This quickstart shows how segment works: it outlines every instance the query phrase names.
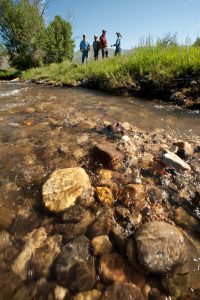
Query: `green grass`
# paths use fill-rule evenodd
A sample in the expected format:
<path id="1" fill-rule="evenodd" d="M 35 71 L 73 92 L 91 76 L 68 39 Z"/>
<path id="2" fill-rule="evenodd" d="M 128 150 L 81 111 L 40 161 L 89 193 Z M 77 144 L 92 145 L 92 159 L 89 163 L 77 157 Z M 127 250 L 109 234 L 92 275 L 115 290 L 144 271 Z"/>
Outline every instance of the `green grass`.
<path id="1" fill-rule="evenodd" d="M 68 62 L 64 62 L 60 64 L 52 64 L 48 66 L 32 69 L 24 72 L 22 76 L 25 79 L 34 79 L 36 80 L 43 79 L 47 81 L 52 81 L 64 84 L 73 84 L 78 81 L 85 79 L 88 79 L 95 87 L 106 90 L 113 90 L 122 87 L 129 87 L 135 80 L 140 79 L 145 75 L 148 75 L 149 80 L 162 84 L 187 75 L 192 76 L 200 76 L 200 48 L 192 46 L 188 47 L 174 46 L 166 48 L 159 46 L 149 46 L 147 47 L 141 47 L 124 56 L 111 58 L 106 60 L 95 62 L 90 62 L 86 65 L 82 65 Z"/>
<path id="2" fill-rule="evenodd" d="M 13 68 L 9 68 L 11 69 L 4 70 L 0 70 L 0 80 L 11 80 L 13 79 L 21 76 L 21 71 L 17 70 Z"/>

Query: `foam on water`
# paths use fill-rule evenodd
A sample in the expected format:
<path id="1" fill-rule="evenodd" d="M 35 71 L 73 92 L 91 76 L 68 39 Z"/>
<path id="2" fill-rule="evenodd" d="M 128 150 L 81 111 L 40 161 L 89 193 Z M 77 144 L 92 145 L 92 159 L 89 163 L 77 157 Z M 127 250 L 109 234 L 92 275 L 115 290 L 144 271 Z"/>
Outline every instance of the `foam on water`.
<path id="1" fill-rule="evenodd" d="M 20 93 L 20 89 L 14 89 L 14 90 L 7 92 L 0 92 L 0 97 L 5 97 L 14 96 Z"/>

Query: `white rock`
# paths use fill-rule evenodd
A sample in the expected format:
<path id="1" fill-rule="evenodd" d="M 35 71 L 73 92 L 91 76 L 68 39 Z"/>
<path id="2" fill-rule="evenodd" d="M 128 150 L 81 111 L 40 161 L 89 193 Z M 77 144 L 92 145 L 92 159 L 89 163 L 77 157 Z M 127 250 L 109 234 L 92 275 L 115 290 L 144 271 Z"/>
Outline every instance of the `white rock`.
<path id="1" fill-rule="evenodd" d="M 190 171 L 191 169 L 189 165 L 178 156 L 175 154 L 167 150 L 165 150 L 165 154 L 164 152 L 162 160 L 163 162 L 166 166 L 170 166 L 178 170 L 186 170 Z"/>

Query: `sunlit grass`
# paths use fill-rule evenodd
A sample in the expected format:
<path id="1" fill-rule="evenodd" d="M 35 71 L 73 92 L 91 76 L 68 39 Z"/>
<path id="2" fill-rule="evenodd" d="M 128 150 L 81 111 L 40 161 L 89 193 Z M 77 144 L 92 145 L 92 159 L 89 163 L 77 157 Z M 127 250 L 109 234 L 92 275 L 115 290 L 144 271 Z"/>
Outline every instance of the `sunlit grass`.
<path id="1" fill-rule="evenodd" d="M 48 66 L 29 70 L 23 73 L 23 79 L 34 79 L 36 80 L 43 79 L 47 81 L 54 81 L 66 84 L 73 84 L 78 81 L 86 79 L 99 89 L 110 90 L 129 85 L 135 80 L 140 80 L 145 74 L 147 78 L 158 83 L 169 82 L 173 80 L 187 75 L 192 76 L 200 75 L 200 48 L 192 46 L 188 47 L 177 46 L 165 47 L 152 45 L 145 47 L 139 47 L 135 49 L 130 53 L 120 57 L 116 57 L 96 62 L 90 62 L 86 65 L 81 65 L 76 63 L 64 62 L 60 64 L 52 64 Z"/>

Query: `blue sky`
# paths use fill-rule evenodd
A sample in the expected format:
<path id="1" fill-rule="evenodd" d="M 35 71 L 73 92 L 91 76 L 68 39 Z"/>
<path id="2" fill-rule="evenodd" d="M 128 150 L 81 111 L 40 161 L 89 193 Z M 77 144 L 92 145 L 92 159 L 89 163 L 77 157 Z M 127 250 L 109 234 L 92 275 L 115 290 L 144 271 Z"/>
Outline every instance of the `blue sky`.
<path id="1" fill-rule="evenodd" d="M 200 0 L 101 0 L 97 1 L 93 0 L 51 0 L 51 4 L 46 14 L 46 18 L 47 22 L 52 21 L 55 15 L 59 15 L 65 19 L 70 15 L 72 16 L 73 30 L 76 43 L 76 50 L 78 47 L 83 33 L 87 34 L 89 42 L 92 42 L 94 33 L 101 35 L 102 28 L 107 30 L 107 37 L 109 45 L 114 44 L 116 37 L 116 31 L 122 32 L 123 40 L 122 48 L 127 49 L 132 48 L 138 44 L 141 38 L 145 39 L 150 34 L 153 38 L 162 37 L 169 32 L 173 33 L 177 32 L 178 36 L 179 42 L 184 43 L 189 37 L 192 43 L 200 33 Z"/>

